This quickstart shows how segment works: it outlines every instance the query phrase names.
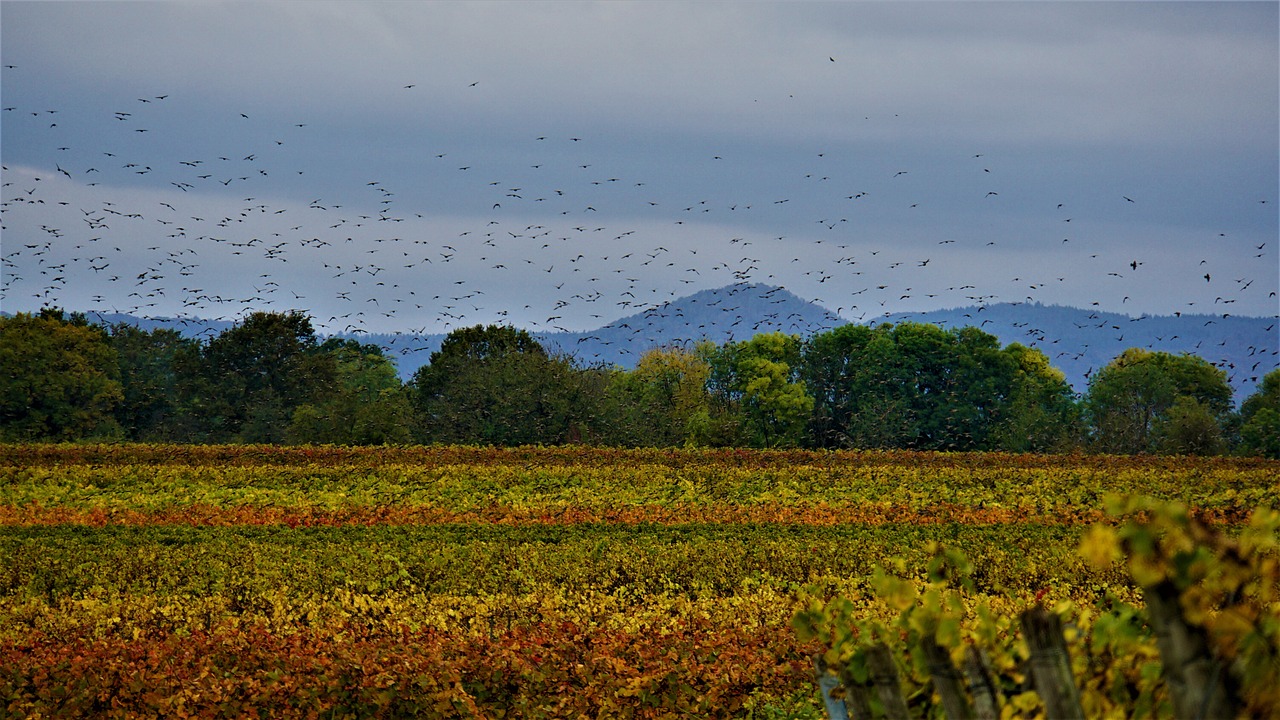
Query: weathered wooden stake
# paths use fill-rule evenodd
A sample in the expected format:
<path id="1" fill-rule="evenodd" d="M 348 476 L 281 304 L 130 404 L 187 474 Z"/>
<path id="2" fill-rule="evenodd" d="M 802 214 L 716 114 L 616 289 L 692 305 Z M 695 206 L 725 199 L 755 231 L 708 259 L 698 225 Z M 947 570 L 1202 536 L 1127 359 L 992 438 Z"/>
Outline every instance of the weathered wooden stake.
<path id="1" fill-rule="evenodd" d="M 870 720 L 874 717 L 871 707 L 871 691 L 867 686 L 860 684 L 851 684 L 846 682 L 844 686 L 845 694 L 844 703 L 846 710 L 853 720 Z"/>
<path id="2" fill-rule="evenodd" d="M 889 720 L 909 720 L 909 713 L 900 686 L 897 666 L 888 647 L 882 643 L 877 643 L 868 649 L 868 667 L 873 686 Z"/>
<path id="3" fill-rule="evenodd" d="M 948 720 L 973 720 L 974 714 L 963 688 L 961 676 L 951 659 L 949 652 L 930 637 L 921 638 L 921 648 L 926 658 L 931 678 L 935 689 L 939 694 L 944 712 Z"/>
<path id="4" fill-rule="evenodd" d="M 1211 654 L 1204 629 L 1187 623 L 1182 613 L 1179 601 L 1180 592 L 1172 582 L 1165 580 L 1157 585 L 1143 588 L 1148 618 L 1155 632 L 1165 678 L 1174 702 L 1175 715 L 1181 720 L 1198 720 L 1206 718 L 1233 718 L 1240 715 L 1240 704 L 1235 691 L 1234 680 Z"/>
<path id="5" fill-rule="evenodd" d="M 1000 716 L 998 697 L 996 689 L 986 662 L 977 646 L 970 645 L 967 649 L 964 665 L 964 671 L 968 688 L 973 698 L 974 704 L 974 713 L 976 720 L 997 720 Z"/>
<path id="6" fill-rule="evenodd" d="M 1030 649 L 1030 664 L 1035 688 L 1044 705 L 1047 718 L 1051 720 L 1084 718 L 1078 690 L 1075 684 L 1070 665 L 1070 659 L 1062 631 L 1061 620 L 1056 614 L 1048 611 L 1040 604 L 1022 613 L 1020 620 L 1024 636 Z"/>

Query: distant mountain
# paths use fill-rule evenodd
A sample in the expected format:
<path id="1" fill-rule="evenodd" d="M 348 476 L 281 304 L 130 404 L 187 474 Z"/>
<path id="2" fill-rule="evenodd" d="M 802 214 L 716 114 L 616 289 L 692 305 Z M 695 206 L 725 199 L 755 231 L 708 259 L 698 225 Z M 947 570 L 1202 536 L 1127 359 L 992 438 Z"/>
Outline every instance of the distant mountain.
<path id="1" fill-rule="evenodd" d="M 690 346 L 704 339 L 720 344 L 726 341 L 747 339 L 758 333 L 778 331 L 807 337 L 817 332 L 846 324 L 846 320 L 818 305 L 801 299 L 785 289 L 757 284 L 736 284 L 716 289 L 701 291 L 617 320 L 595 330 L 582 332 L 531 333 L 547 350 L 568 355 L 583 365 L 600 365 L 632 368 L 647 350 L 662 346 Z M 348 336 L 364 342 L 382 345 L 395 355 L 401 377 L 408 379 L 442 343 L 444 335 L 369 334 Z"/>
<path id="2" fill-rule="evenodd" d="M 1226 371 L 1238 402 L 1252 392 L 1263 375 L 1280 366 L 1280 331 L 1276 318 L 1239 317 L 1220 315 L 1131 316 L 1101 311 L 1033 303 L 1004 303 L 885 316 L 875 323 L 925 322 L 947 328 L 974 326 L 998 338 L 1002 345 L 1016 342 L 1042 350 L 1079 393 L 1087 389 L 1088 377 L 1129 347 L 1198 355 Z M 604 364 L 631 369 L 645 351 L 658 346 L 690 346 L 703 339 L 719 344 L 729 340 L 744 340 L 763 332 L 779 331 L 804 337 L 849 323 L 822 306 L 804 300 L 782 288 L 756 284 L 735 284 L 686 296 L 612 322 L 592 332 L 533 333 L 547 349 L 569 355 L 583 365 Z M 401 378 L 408 380 L 438 347 L 446 336 L 400 333 L 339 335 L 383 346 L 396 361 Z M 90 313 L 90 320 L 103 323 L 129 322 L 144 328 L 169 327 L 191 337 L 210 337 L 234 325 L 228 321 L 185 318 L 139 318 L 126 315 Z"/>
<path id="3" fill-rule="evenodd" d="M 162 317 L 148 318 L 119 313 L 107 313 L 93 311 L 85 313 L 89 321 L 102 325 L 112 325 L 121 323 L 133 325 L 145 331 L 162 328 L 175 330 L 185 337 L 207 339 L 216 335 L 234 326 L 236 322 L 224 320 L 211 320 L 185 317 L 179 318 Z"/>
<path id="4" fill-rule="evenodd" d="M 1116 313 L 1034 303 L 1001 303 L 886 316 L 871 323 L 924 322 L 946 328 L 974 326 L 996 337 L 1003 346 L 1015 342 L 1042 350 L 1077 392 L 1085 392 L 1090 375 L 1129 347 L 1198 355 L 1226 371 L 1238 402 L 1252 393 L 1263 375 L 1280 366 L 1280 330 L 1276 319 L 1217 315 L 1129 316 Z M 583 364 L 601 364 L 632 368 L 643 353 L 656 346 L 690 345 L 704 338 L 716 342 L 747 339 L 759 332 L 779 331 L 806 336 L 849 323 L 825 308 L 803 300 L 783 288 L 742 284 L 699 292 L 624 318 L 591 332 L 534 334 L 547 348 L 569 354 Z M 364 342 L 377 342 L 397 352 L 401 376 L 407 379 L 438 347 L 444 336 L 360 336 Z"/>
<path id="5" fill-rule="evenodd" d="M 701 291 L 612 322 L 596 330 L 587 332 L 541 334 L 537 336 L 544 346 L 574 357 L 584 364 L 601 364 L 633 367 L 646 350 L 661 346 L 691 346 L 702 340 L 709 340 L 717 344 L 732 340 L 745 340 L 757 334 L 778 331 L 805 337 L 849 322 L 823 307 L 801 299 L 785 289 L 757 284 L 736 284 L 717 289 Z"/>
<path id="6" fill-rule="evenodd" d="M 1238 402 L 1251 393 L 1264 374 L 1280 366 L 1278 319 L 1221 315 L 1130 316 L 1114 313 L 1035 303 L 1003 303 L 887 316 L 877 322 L 924 322 L 947 328 L 974 326 L 998 338 L 1002 344 L 1018 343 L 1041 350 L 1079 393 L 1087 388 L 1088 377 L 1126 349 L 1135 347 L 1178 354 L 1194 354 L 1225 370 Z"/>

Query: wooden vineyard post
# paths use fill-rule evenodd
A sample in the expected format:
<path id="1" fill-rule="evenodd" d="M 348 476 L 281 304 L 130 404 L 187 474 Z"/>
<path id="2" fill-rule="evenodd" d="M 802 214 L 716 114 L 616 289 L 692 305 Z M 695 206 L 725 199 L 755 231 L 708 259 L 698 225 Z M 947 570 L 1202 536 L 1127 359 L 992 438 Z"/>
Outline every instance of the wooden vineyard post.
<path id="1" fill-rule="evenodd" d="M 967 684 L 974 701 L 974 717 L 978 720 L 997 720 L 1000 716 L 997 692 L 981 652 L 977 647 L 971 645 L 967 647 L 964 665 L 964 672 Z"/>
<path id="2" fill-rule="evenodd" d="M 1031 672 L 1036 691 L 1044 704 L 1046 715 L 1050 720 L 1084 717 L 1078 690 L 1071 671 L 1070 660 L 1062 630 L 1061 621 L 1057 615 L 1048 611 L 1041 604 L 1022 613 L 1020 618 L 1023 634 L 1029 646 Z"/>
<path id="3" fill-rule="evenodd" d="M 1180 593 L 1172 582 L 1166 580 L 1152 587 L 1143 588 L 1148 618 L 1155 632 L 1166 682 L 1173 700 L 1175 715 L 1181 720 L 1205 718 L 1234 718 L 1240 714 L 1239 702 L 1235 696 L 1233 682 L 1220 661 L 1212 657 L 1203 628 L 1188 624 L 1182 614 L 1179 599 Z"/>
<path id="4" fill-rule="evenodd" d="M 965 694 L 961 676 L 951 659 L 949 652 L 941 646 L 931 637 L 921 638 L 921 648 L 926 658 L 930 675 L 935 689 L 939 694 L 944 712 L 948 720 L 973 720 L 974 714 Z"/>
<path id="5" fill-rule="evenodd" d="M 889 720 L 908 720 L 909 714 L 901 689 L 896 664 L 888 647 L 883 643 L 877 643 L 869 648 L 867 654 L 868 668 L 873 686 Z"/>
<path id="6" fill-rule="evenodd" d="M 846 710 L 853 720 L 872 720 L 873 716 L 870 703 L 870 694 L 865 686 L 853 686 L 845 685 L 845 694 L 844 705 Z"/>

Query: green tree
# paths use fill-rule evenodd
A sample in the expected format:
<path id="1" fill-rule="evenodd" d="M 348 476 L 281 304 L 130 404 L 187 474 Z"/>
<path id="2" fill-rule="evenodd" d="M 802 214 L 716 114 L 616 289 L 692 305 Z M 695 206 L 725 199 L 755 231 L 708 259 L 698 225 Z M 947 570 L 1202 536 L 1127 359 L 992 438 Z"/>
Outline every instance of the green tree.
<path id="1" fill-rule="evenodd" d="M 602 371 L 580 370 L 567 358 L 550 356 L 527 332 L 509 327 L 479 325 L 451 332 L 425 365 L 417 370 L 411 383 L 411 400 L 417 420 L 417 438 L 423 442 L 492 444 L 496 445 L 555 444 L 598 438 L 603 420 L 603 399 L 607 376 Z"/>
<path id="2" fill-rule="evenodd" d="M 1167 454 L 1196 455 L 1207 455 L 1220 454 L 1225 448 L 1221 419 L 1206 404 L 1195 398 L 1187 395 L 1179 395 L 1158 423 L 1156 434 L 1159 439 L 1159 450 Z"/>
<path id="3" fill-rule="evenodd" d="M 1091 378 L 1085 401 L 1095 447 L 1102 452 L 1123 453 L 1155 452 L 1177 448 L 1178 440 L 1171 446 L 1164 441 L 1171 429 L 1169 413 L 1180 396 L 1193 399 L 1220 425 L 1230 411 L 1231 391 L 1224 372 L 1201 358 L 1191 355 L 1177 355 L 1132 348 L 1120 354 Z M 1198 423 L 1199 410 L 1184 402 L 1178 416 L 1182 421 Z"/>
<path id="4" fill-rule="evenodd" d="M 934 387 L 925 389 L 937 398 L 923 415 L 931 420 L 925 426 L 927 442 L 921 447 L 947 450 L 992 449 L 992 434 L 1002 420 L 1014 389 L 1018 366 L 1017 359 L 1008 352 L 1001 350 L 998 338 L 972 326 L 946 332 L 948 338 L 936 352 L 941 364 L 928 367 L 934 374 Z"/>
<path id="5" fill-rule="evenodd" d="M 613 434 L 622 444 L 634 446 L 665 447 L 685 445 L 691 441 L 694 432 L 709 412 L 709 396 L 706 385 L 710 372 L 708 363 L 695 352 L 678 347 L 653 348 L 641 357 L 634 370 L 613 372 L 609 382 L 608 395 L 617 408 Z"/>
<path id="6" fill-rule="evenodd" d="M 1004 420 L 1025 353 L 1017 350 L 1001 350 L 996 338 L 975 328 L 948 330 L 920 322 L 869 326 L 846 325 L 814 336 L 805 347 L 803 376 L 815 400 L 813 442 L 826 447 L 945 449 L 985 449 L 999 442 L 996 431 Z M 1030 405 L 1035 399 L 1028 373 L 1024 401 Z"/>
<path id="7" fill-rule="evenodd" d="M 804 348 L 802 373 L 815 404 L 812 437 L 814 443 L 822 447 L 886 448 L 907 446 L 914 435 L 914 420 L 910 410 L 912 371 L 897 348 L 893 325 L 872 327 L 849 324 L 813 336 Z"/>
<path id="8" fill-rule="evenodd" d="M 101 327 L 89 325 L 81 314 L 67 319 L 60 310 L 46 310 L 37 315 L 21 313 L 11 317 L 0 317 L 0 439 L 11 441 L 51 440 L 60 441 L 119 436 L 120 430 L 111 413 L 123 397 L 116 355 Z"/>
<path id="9" fill-rule="evenodd" d="M 1060 452 L 1077 447 L 1084 436 L 1083 417 L 1074 392 L 1061 371 L 1051 366 L 1043 352 L 1014 343 L 1004 348 L 1004 352 L 1014 359 L 1016 367 L 1011 390 L 1000 421 L 993 433 L 992 447 L 1013 452 Z"/>
<path id="10" fill-rule="evenodd" d="M 336 363 L 333 356 L 319 351 L 319 344 L 309 318 L 301 313 L 256 312 L 249 315 L 242 322 L 213 338 L 206 347 L 203 358 L 207 384 L 200 389 L 195 411 L 207 418 L 209 439 L 248 442 L 283 442 L 295 410 L 313 399 L 325 397 L 335 389 Z"/>
<path id="11" fill-rule="evenodd" d="M 377 345 L 362 344 L 355 340 L 329 339 L 319 347 L 318 353 L 331 355 L 335 362 L 335 384 L 330 392 L 296 408 L 286 435 L 288 442 L 359 445 L 407 443 L 411 441 L 410 429 L 412 413 L 408 397 L 398 377 L 394 364 Z"/>
<path id="12" fill-rule="evenodd" d="M 812 443 L 821 447 L 835 447 L 850 446 L 856 443 L 850 434 L 858 387 L 865 384 L 859 376 L 863 366 L 858 360 L 866 354 L 874 337 L 872 328 L 861 325 L 847 324 L 812 336 L 804 346 L 802 354 L 802 376 L 815 402 L 810 431 Z"/>
<path id="13" fill-rule="evenodd" d="M 696 344 L 693 351 L 694 357 L 707 367 L 707 377 L 705 382 L 706 404 L 689 417 L 686 443 L 691 446 L 732 447 L 748 444 L 743 415 L 729 384 L 734 375 L 726 369 L 728 365 L 725 355 L 731 350 L 726 346 L 719 346 L 709 340 L 703 339 Z"/>
<path id="14" fill-rule="evenodd" d="M 801 345 L 798 336 L 773 332 L 759 334 L 746 341 L 726 343 L 710 354 L 708 361 L 710 369 L 708 385 L 714 398 L 723 406 L 739 416 L 745 441 L 753 446 L 782 447 L 799 445 L 805 438 L 805 431 L 815 401 L 806 391 L 805 383 L 799 376 Z"/>
<path id="15" fill-rule="evenodd" d="M 1242 403 L 1240 410 L 1240 441 L 1239 452 L 1250 455 L 1259 455 L 1270 458 L 1280 458 L 1280 369 L 1275 369 L 1265 375 L 1257 390 Z"/>
<path id="16" fill-rule="evenodd" d="M 127 438 L 136 441 L 164 440 L 171 441 L 191 440 L 181 432 L 187 424 L 180 420 L 185 391 L 190 385 L 190 375 L 198 366 L 200 342 L 185 338 L 176 330 L 157 328 L 146 332 L 133 325 L 121 323 L 110 327 L 109 343 L 117 354 L 123 397 L 113 412 Z"/>

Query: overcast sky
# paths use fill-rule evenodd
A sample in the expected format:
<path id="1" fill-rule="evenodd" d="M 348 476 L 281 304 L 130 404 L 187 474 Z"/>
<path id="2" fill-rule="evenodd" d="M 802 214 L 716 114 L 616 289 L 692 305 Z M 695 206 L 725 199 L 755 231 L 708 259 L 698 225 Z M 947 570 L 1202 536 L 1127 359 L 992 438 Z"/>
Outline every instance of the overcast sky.
<path id="1" fill-rule="evenodd" d="M 1123 312 L 1276 316 L 1280 32 L 1276 3 L 815 3 L 609 2 L 323 3 L 1 2 L 3 208 L 3 309 L 12 313 L 42 307 L 233 319 L 257 309 L 305 309 L 323 330 L 440 331 L 475 323 L 508 322 L 533 330 L 588 329 L 676 297 L 737 282 L 776 284 L 854 320 L 977 303 L 1038 301 Z"/>

